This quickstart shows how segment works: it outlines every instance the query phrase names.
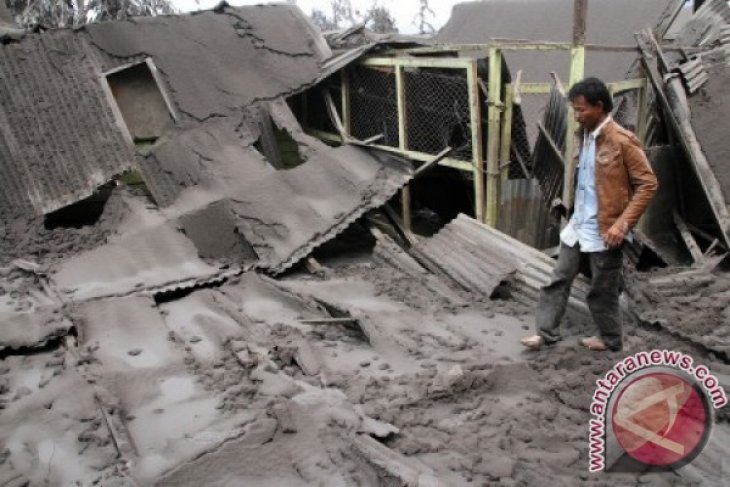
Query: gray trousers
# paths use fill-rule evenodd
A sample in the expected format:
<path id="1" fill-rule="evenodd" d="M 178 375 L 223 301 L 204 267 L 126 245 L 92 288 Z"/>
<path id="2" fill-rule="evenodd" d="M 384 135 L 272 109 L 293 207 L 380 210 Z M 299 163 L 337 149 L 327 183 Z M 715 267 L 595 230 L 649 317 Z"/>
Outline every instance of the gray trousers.
<path id="1" fill-rule="evenodd" d="M 611 350 L 622 350 L 622 324 L 619 303 L 619 295 L 621 282 L 623 253 L 620 247 L 601 252 L 581 253 L 578 244 L 571 248 L 561 243 L 558 260 L 549 283 L 541 289 L 536 315 L 536 325 L 538 334 L 542 336 L 548 344 L 560 340 L 560 323 L 564 315 L 573 282 L 579 271 L 582 255 L 588 259 L 592 276 L 590 291 L 587 296 L 587 303 L 593 319 L 598 328 L 600 336 Z"/>

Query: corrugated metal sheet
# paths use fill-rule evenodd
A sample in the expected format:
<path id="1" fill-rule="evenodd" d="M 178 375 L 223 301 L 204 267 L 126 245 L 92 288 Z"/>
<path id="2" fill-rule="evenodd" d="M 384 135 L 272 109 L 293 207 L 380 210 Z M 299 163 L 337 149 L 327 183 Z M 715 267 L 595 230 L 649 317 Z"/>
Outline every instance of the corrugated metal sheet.
<path id="1" fill-rule="evenodd" d="M 696 58 L 679 65 L 677 68 L 680 73 L 686 88 L 690 94 L 696 92 L 702 85 L 706 83 L 708 79 L 708 75 L 700 58 Z"/>
<path id="2" fill-rule="evenodd" d="M 515 263 L 494 252 L 492 248 L 482 243 L 482 236 L 478 230 L 468 224 L 466 216 L 460 215 L 430 239 L 420 242 L 414 248 L 429 260 L 428 261 L 461 286 L 489 297 L 493 296 L 496 289 L 505 284 L 517 269 Z"/>
<path id="3" fill-rule="evenodd" d="M 285 101 L 280 100 L 267 105 L 267 110 L 277 127 L 288 132 L 296 143 L 305 163 L 290 169 L 276 171 L 252 145 L 257 136 L 255 119 L 242 124 L 236 119 L 214 121 L 160 143 L 143 163 L 142 168 L 154 196 L 161 204 L 171 205 L 170 211 L 183 215 L 200 214 L 201 205 L 195 202 L 188 207 L 188 198 L 180 192 L 188 188 L 188 195 L 205 193 L 203 207 L 222 201 L 215 224 L 230 227 L 225 229 L 217 228 L 216 232 L 240 235 L 255 254 L 255 267 L 274 273 L 282 272 L 309 254 L 313 249 L 334 237 L 366 212 L 383 204 L 411 179 L 413 172 L 412 164 L 387 154 L 347 145 L 333 148 L 303 133 Z M 204 218 L 191 219 L 183 216 L 182 222 L 204 256 L 207 252 L 200 245 L 216 251 L 190 229 L 196 225 L 205 233 Z"/>
<path id="4" fill-rule="evenodd" d="M 420 242 L 415 248 L 435 264 L 452 279 L 474 292 L 490 298 L 498 286 L 508 284 L 512 298 L 531 306 L 536 305 L 540 287 L 548 283 L 555 263 L 549 256 L 501 232 L 460 213 L 456 219 L 451 222 L 432 238 Z M 591 319 L 585 301 L 588 290 L 588 281 L 580 275 L 576 280 L 569 303 L 569 317 L 584 323 Z"/>
<path id="5" fill-rule="evenodd" d="M 131 146 L 111 108 L 98 71 L 91 62 L 84 40 L 73 31 L 54 31 L 48 33 L 29 35 L 22 42 L 0 46 L 0 192 L 0 214 L 44 214 L 67 205 L 91 195 L 97 187 L 133 165 L 133 158 Z"/>
<path id="6" fill-rule="evenodd" d="M 541 249 L 551 247 L 557 244 L 559 227 L 557 223 L 550 217 L 548 208 L 545 204 L 539 184 L 536 179 L 512 179 L 502 181 L 500 193 L 500 199 L 499 216 L 497 226 L 499 230 L 534 248 Z"/>
<path id="7" fill-rule="evenodd" d="M 342 146 L 334 149 L 321 149 L 313 153 L 305 164 L 286 171 L 280 171 L 251 185 L 232 197 L 232 205 L 237 221 L 237 227 L 251 245 L 260 259 L 255 267 L 279 274 L 310 254 L 315 248 L 333 238 L 368 211 L 383 205 L 412 178 L 413 171 L 410 163 L 382 154 L 370 153 L 364 149 L 352 146 Z"/>
<path id="8" fill-rule="evenodd" d="M 696 46 L 712 46 L 723 42 L 726 36 L 725 26 L 730 25 L 730 7 L 725 0 L 708 0 L 700 7 L 678 33 L 676 39 L 677 44 L 685 46 L 691 45 Z"/>
<path id="9" fill-rule="evenodd" d="M 220 277 L 221 273 L 218 268 L 207 264 L 200 259 L 196 247 L 179 231 L 166 223 L 129 233 L 104 246 L 78 255 L 62 263 L 52 279 L 66 300 L 79 301 L 108 296 L 123 296 L 131 294 L 147 294 L 191 287 L 207 280 L 214 280 Z"/>

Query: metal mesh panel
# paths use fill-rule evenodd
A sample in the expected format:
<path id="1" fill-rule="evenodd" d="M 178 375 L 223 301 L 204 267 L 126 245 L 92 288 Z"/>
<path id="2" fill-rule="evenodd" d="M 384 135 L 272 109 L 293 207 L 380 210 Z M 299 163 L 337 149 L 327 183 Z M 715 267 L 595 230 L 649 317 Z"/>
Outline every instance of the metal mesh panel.
<path id="1" fill-rule="evenodd" d="M 349 70 L 350 82 L 351 124 L 351 134 L 356 138 L 363 140 L 380 134 L 384 136 L 376 143 L 393 147 L 399 147 L 397 103 L 395 74 L 392 68 L 374 68 L 363 66 L 355 66 Z"/>
<path id="2" fill-rule="evenodd" d="M 457 159 L 472 160 L 472 151 L 469 100 L 465 69 L 449 69 L 420 68 L 405 71 L 405 82 L 406 114 L 408 133 L 408 149 L 435 155 L 449 145 L 453 150 L 450 156 Z"/>
<path id="3" fill-rule="evenodd" d="M 512 162 L 509 167 L 509 175 L 510 179 L 516 179 L 528 177 L 531 170 L 531 144 L 528 137 L 527 128 L 521 105 L 514 105 L 513 109 L 510 162 Z M 529 172 L 525 175 L 525 169 Z"/>
<path id="4" fill-rule="evenodd" d="M 552 88 L 548 102 L 545 107 L 541 123 L 548 135 L 542 133 L 538 134 L 533 153 L 533 160 L 534 176 L 538 179 L 542 192 L 543 199 L 548 205 L 555 198 L 559 196 L 562 190 L 565 169 L 561 156 L 556 153 L 555 146 L 560 153 L 564 153 L 568 126 L 567 120 L 568 112 L 565 98 L 556 87 Z"/>

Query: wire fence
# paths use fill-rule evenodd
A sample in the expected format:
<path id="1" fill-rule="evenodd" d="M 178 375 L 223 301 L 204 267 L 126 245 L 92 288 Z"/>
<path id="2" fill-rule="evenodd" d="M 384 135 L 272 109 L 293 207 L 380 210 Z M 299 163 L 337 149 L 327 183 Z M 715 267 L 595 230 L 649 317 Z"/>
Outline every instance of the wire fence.
<path id="1" fill-rule="evenodd" d="M 446 147 L 452 147 L 451 158 L 463 160 L 472 160 L 472 136 L 470 118 L 469 95 L 465 69 L 419 68 L 405 71 L 405 87 L 407 134 L 407 149 L 436 155 Z"/>
<path id="2" fill-rule="evenodd" d="M 467 161 L 473 160 L 470 118 L 469 93 L 465 69 L 455 68 L 407 68 L 404 73 L 406 150 L 435 155 L 447 147 L 452 147 L 451 158 Z M 354 66 L 350 72 L 351 134 L 361 140 L 380 135 L 379 144 L 399 148 L 398 100 L 395 71 L 390 67 Z"/>
<path id="3" fill-rule="evenodd" d="M 392 67 L 377 68 L 355 65 L 349 71 L 350 100 L 351 112 L 350 130 L 352 137 L 363 140 L 379 135 L 383 135 L 376 144 L 399 148 L 398 113 L 396 82 L 395 72 Z"/>

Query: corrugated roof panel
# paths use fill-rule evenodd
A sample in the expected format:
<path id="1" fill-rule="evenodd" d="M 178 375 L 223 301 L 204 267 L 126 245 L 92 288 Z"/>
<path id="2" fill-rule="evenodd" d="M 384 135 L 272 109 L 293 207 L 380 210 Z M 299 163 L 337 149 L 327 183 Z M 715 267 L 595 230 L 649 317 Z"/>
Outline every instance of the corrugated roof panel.
<path id="1" fill-rule="evenodd" d="M 152 289 L 159 290 L 194 286 L 197 282 L 214 278 L 219 275 L 219 269 L 204 262 L 198 257 L 198 252 L 193 243 L 168 222 L 129 233 L 108 244 L 76 256 L 62 263 L 53 278 L 56 285 L 67 299 L 77 301 L 108 296 L 121 296 Z"/>
<path id="2" fill-rule="evenodd" d="M 0 200 L 0 213 L 44 214 L 67 205 L 91 195 L 97 187 L 132 166 L 133 161 L 132 148 L 115 117 L 98 73 L 88 56 L 84 39 L 70 31 L 54 31 L 27 36 L 24 42 L 0 46 L 0 172 L 3 196 Z"/>
<path id="3" fill-rule="evenodd" d="M 508 283 L 516 299 L 529 305 L 536 305 L 539 289 L 549 281 L 555 262 L 547 255 L 497 230 L 479 222 L 465 215 L 461 214 L 431 238 L 422 240 L 414 247 L 452 279 L 474 292 L 490 298 L 501 283 Z M 569 313 L 572 318 L 584 323 L 591 321 L 585 300 L 588 290 L 588 281 L 579 275 L 574 285 L 572 296 L 569 302 Z"/>

